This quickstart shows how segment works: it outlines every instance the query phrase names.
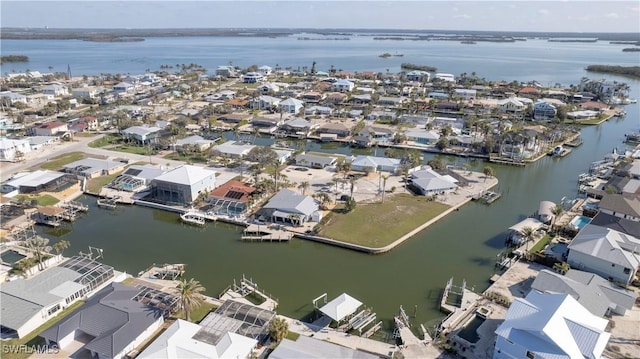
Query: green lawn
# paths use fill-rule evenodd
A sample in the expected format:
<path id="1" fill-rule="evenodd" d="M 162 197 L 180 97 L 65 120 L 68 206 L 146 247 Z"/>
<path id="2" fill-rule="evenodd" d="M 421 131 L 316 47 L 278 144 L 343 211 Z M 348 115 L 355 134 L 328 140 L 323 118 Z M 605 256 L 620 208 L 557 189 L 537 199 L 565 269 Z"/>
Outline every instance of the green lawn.
<path id="1" fill-rule="evenodd" d="M 186 155 L 188 154 L 183 154 L 176 152 L 172 152 L 164 156 L 165 160 L 166 159 L 189 162 L 190 163 L 208 163 L 208 156 L 203 153 L 197 153 Z"/>
<path id="2" fill-rule="evenodd" d="M 199 323 L 210 311 L 216 309 L 217 307 L 210 303 L 206 302 L 202 302 L 200 306 L 191 310 L 190 321 L 195 323 Z M 182 310 L 178 310 L 173 317 L 181 319 L 185 318 L 184 312 Z"/>
<path id="3" fill-rule="evenodd" d="M 109 134 L 99 139 L 93 141 L 88 144 L 89 147 L 96 148 L 102 147 L 113 144 L 117 144 L 120 143 L 121 139 L 122 138 L 118 135 L 114 134 Z"/>
<path id="4" fill-rule="evenodd" d="M 17 195 L 16 198 L 20 200 L 25 200 L 23 201 L 29 202 L 33 200 L 37 200 L 37 204 L 41 206 L 48 206 L 57 204 L 60 200 L 50 195 L 46 194 L 44 195 L 39 196 L 21 195 Z"/>
<path id="5" fill-rule="evenodd" d="M 57 170 L 61 169 L 65 165 L 77 161 L 86 157 L 86 154 L 79 152 L 70 152 L 50 159 L 46 162 L 41 164 L 40 166 L 42 169 L 53 170 Z"/>
<path id="6" fill-rule="evenodd" d="M 121 174 L 121 172 L 119 172 L 114 174 L 102 176 L 88 180 L 87 185 L 87 190 L 92 193 L 97 193 L 99 194 L 103 186 L 107 185 L 108 184 L 114 180 L 115 178 Z"/>
<path id="7" fill-rule="evenodd" d="M 412 230 L 445 211 L 449 206 L 436 202 L 428 201 L 426 197 L 420 197 L 407 194 L 397 194 L 386 198 L 384 203 L 360 204 L 351 212 L 346 214 L 338 213 L 332 213 L 326 225 L 320 230 L 320 235 L 337 240 L 369 247 L 377 248 L 386 246 Z"/>
<path id="8" fill-rule="evenodd" d="M 40 345 L 44 345 L 44 340 L 39 337 L 38 335 L 45 330 L 61 320 L 85 302 L 82 301 L 78 301 L 60 312 L 57 316 L 51 319 L 21 339 L 14 339 L 1 342 L 4 348 L 15 348 L 21 345 L 26 345 L 28 349 L 32 346 Z M 32 353 L 25 351 L 7 353 L 3 352 L 1 356 L 4 359 L 19 359 L 28 358 Z"/>
<path id="9" fill-rule="evenodd" d="M 551 242 L 552 238 L 552 236 L 548 234 L 547 234 L 540 240 L 530 249 L 529 253 L 536 253 L 544 249 L 546 245 L 547 245 Z"/>
<path id="10" fill-rule="evenodd" d="M 152 150 L 148 149 L 150 148 L 144 146 L 130 145 L 120 145 L 115 147 L 112 149 L 116 151 L 142 155 L 150 155 L 150 150 L 152 155 L 156 153 L 158 151 Z"/>

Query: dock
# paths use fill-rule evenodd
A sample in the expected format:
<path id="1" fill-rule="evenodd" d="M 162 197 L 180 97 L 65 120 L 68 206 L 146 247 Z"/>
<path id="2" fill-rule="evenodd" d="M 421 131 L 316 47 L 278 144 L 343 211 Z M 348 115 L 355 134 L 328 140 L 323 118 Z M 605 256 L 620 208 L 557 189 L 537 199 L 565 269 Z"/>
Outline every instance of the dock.
<path id="1" fill-rule="evenodd" d="M 117 208 L 117 202 L 118 198 L 116 197 L 111 198 L 107 197 L 103 198 L 99 198 L 96 202 L 98 207 L 106 209 L 113 210 Z"/>
<path id="2" fill-rule="evenodd" d="M 490 156 L 489 159 L 490 162 L 494 163 L 510 165 L 519 166 L 525 166 L 526 162 L 525 161 L 507 157 L 494 156 Z"/>
<path id="3" fill-rule="evenodd" d="M 263 290 L 259 288 L 257 284 L 251 278 L 247 278 L 244 274 L 238 284 L 234 278 L 233 284 L 227 287 L 218 297 L 219 300 L 223 302 L 229 300 L 233 300 L 254 305 L 261 308 L 274 311 L 278 306 L 278 299 L 272 296 Z M 262 303 L 256 304 L 246 298 L 252 296 L 254 300 L 258 299 Z"/>
<path id="4" fill-rule="evenodd" d="M 289 241 L 293 238 L 293 233 L 284 230 L 279 226 L 273 226 L 264 225 L 250 224 L 243 232 L 241 239 L 247 241 L 258 241 L 262 242 L 266 241 L 271 242 L 278 242 Z"/>
<path id="5" fill-rule="evenodd" d="M 490 191 L 487 191 L 480 193 L 472 197 L 472 199 L 477 201 L 488 205 L 491 204 L 500 198 L 501 198 L 502 194 L 497 192 Z"/>

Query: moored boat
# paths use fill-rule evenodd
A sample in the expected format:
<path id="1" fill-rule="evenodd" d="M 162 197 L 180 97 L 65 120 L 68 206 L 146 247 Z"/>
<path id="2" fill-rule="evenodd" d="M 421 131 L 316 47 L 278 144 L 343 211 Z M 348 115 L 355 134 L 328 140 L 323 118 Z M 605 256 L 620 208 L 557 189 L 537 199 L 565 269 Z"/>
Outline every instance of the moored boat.
<path id="1" fill-rule="evenodd" d="M 196 213 L 192 212 L 188 212 L 180 215 L 181 220 L 186 223 L 195 225 L 202 226 L 206 224 L 206 219 L 203 215 Z"/>

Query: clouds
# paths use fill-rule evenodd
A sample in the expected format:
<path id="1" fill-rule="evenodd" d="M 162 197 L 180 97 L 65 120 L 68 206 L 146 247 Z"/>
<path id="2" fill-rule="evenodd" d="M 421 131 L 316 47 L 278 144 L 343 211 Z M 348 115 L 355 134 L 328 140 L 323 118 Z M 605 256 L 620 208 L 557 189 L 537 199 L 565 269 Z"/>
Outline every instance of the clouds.
<path id="1" fill-rule="evenodd" d="M 395 0 L 375 1 L 327 0 L 283 1 L 275 0 L 209 1 L 205 0 L 141 1 L 102 0 L 98 1 L 26 1 L 4 0 L 0 2 L 1 25 L 5 27 L 39 27 L 48 26 L 52 28 L 168 28 L 172 27 L 213 28 L 375 28 L 431 30 L 526 31 L 562 32 L 566 31 L 589 32 L 637 32 L 640 28 L 640 8 L 635 1 L 585 1 L 577 0 L 555 1 L 467 1 Z"/>

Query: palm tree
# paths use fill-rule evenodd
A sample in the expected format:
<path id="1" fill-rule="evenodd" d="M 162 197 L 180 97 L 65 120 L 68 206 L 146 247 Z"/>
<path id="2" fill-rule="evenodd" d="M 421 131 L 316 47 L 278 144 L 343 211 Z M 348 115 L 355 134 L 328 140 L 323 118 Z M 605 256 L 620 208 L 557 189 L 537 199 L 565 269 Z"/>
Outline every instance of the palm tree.
<path id="1" fill-rule="evenodd" d="M 180 305 L 183 310 L 185 314 L 185 319 L 190 322 L 190 311 L 193 309 L 199 307 L 203 300 L 202 294 L 200 294 L 206 290 L 198 281 L 192 278 L 188 280 L 183 279 L 178 283 L 177 287 L 179 294 Z"/>
<path id="2" fill-rule="evenodd" d="M 522 238 L 523 238 L 526 245 L 526 249 L 528 252 L 529 246 L 529 242 L 532 242 L 534 239 L 534 230 L 530 227 L 524 227 L 522 230 Z"/>
<path id="3" fill-rule="evenodd" d="M 495 170 L 492 168 L 494 167 L 486 166 L 483 168 L 483 172 L 485 176 L 485 182 L 488 177 L 494 177 L 495 175 Z"/>
<path id="4" fill-rule="evenodd" d="M 60 254 L 65 250 L 63 249 L 69 248 L 70 244 L 70 242 L 66 240 L 60 240 L 52 246 L 53 250 L 57 253 L 55 254 Z"/>
<path id="5" fill-rule="evenodd" d="M 382 203 L 384 203 L 384 199 L 386 190 L 386 182 L 389 177 L 389 175 L 385 175 L 383 176 L 382 177 L 383 181 L 382 192 Z"/>
<path id="6" fill-rule="evenodd" d="M 288 324 L 283 318 L 275 317 L 269 324 L 269 333 L 271 338 L 277 342 L 279 342 L 284 339 L 288 332 Z"/>
<path id="7" fill-rule="evenodd" d="M 556 206 L 552 208 L 552 213 L 554 216 L 552 222 L 551 229 L 553 233 L 554 231 L 554 229 L 557 218 L 564 212 L 563 206 L 557 205 Z"/>
<path id="8" fill-rule="evenodd" d="M 304 195 L 306 194 L 306 190 L 308 189 L 310 185 L 308 181 L 303 181 L 298 185 L 298 189 L 301 189 L 302 195 Z"/>
<path id="9" fill-rule="evenodd" d="M 34 253 L 36 260 L 38 264 L 38 269 L 43 271 L 44 267 L 42 263 L 44 259 L 45 254 L 50 252 L 52 248 L 48 245 L 49 239 L 40 236 L 36 236 L 28 239 L 26 242 L 27 247 Z"/>

